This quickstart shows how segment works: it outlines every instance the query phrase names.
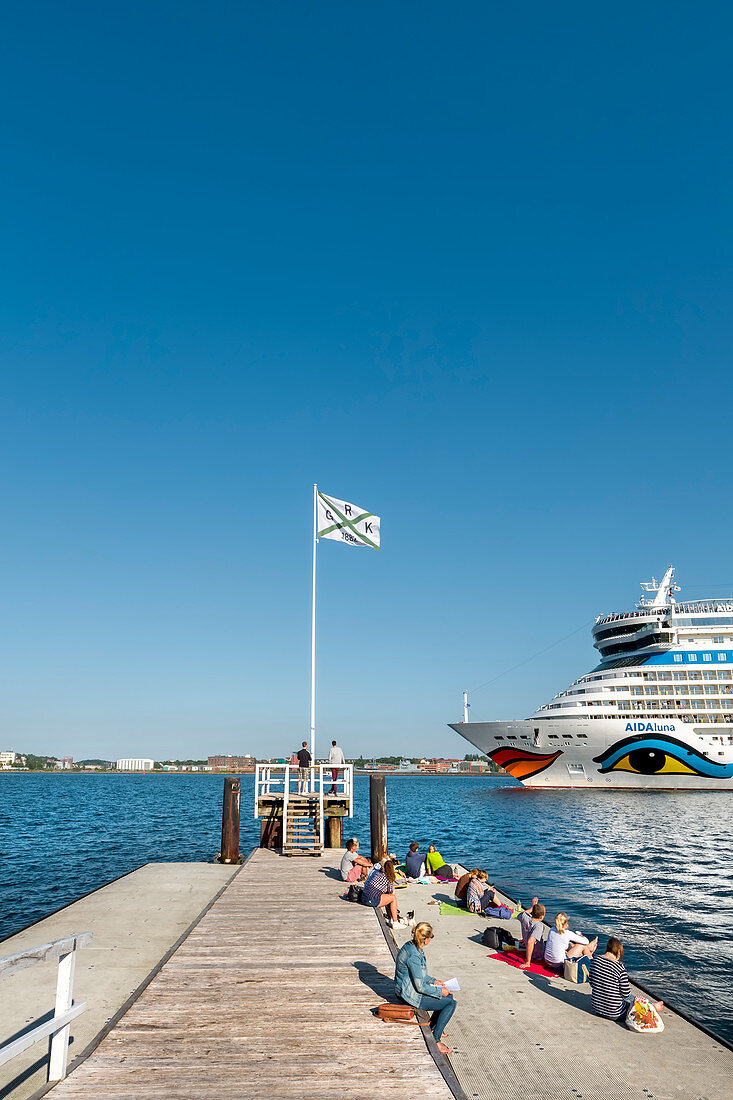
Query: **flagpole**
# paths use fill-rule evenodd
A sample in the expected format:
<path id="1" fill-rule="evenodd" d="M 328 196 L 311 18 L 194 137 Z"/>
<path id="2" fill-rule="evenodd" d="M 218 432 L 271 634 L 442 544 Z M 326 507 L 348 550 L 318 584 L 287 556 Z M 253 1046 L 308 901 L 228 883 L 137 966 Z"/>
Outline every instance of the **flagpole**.
<path id="1" fill-rule="evenodd" d="M 315 761 L 315 708 L 316 686 L 316 558 L 317 536 L 317 484 L 314 482 L 313 511 L 313 549 L 312 572 L 312 618 L 311 641 L 311 683 L 310 706 L 310 750 L 313 764 Z"/>

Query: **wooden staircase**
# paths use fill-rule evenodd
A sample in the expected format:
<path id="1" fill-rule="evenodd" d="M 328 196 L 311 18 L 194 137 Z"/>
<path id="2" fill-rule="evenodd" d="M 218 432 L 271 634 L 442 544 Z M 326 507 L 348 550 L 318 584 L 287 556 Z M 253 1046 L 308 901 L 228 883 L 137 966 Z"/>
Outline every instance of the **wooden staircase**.
<path id="1" fill-rule="evenodd" d="M 283 855 L 309 855 L 318 856 L 322 855 L 321 835 L 320 802 L 317 796 L 300 796 L 290 795 L 288 802 L 283 834 Z"/>

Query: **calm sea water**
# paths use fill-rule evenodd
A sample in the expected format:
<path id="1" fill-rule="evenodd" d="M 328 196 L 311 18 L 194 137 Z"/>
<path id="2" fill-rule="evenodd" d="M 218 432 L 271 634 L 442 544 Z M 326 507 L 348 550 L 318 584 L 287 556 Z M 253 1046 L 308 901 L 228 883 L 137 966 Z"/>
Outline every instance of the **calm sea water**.
<path id="1" fill-rule="evenodd" d="M 733 792 L 529 791 L 508 780 L 395 777 L 387 780 L 390 846 L 401 855 L 411 840 L 436 844 L 446 860 L 485 866 L 496 883 L 524 902 L 537 893 L 551 916 L 560 908 L 569 911 L 571 927 L 599 936 L 618 935 L 624 943 L 631 974 L 733 1042 Z M 155 775 L 0 775 L 0 938 L 149 861 L 211 860 L 219 850 L 223 780 L 221 776 Z M 355 819 L 344 826 L 368 847 L 368 777 L 355 777 Z M 259 841 L 259 825 L 251 816 L 253 778 L 243 777 L 241 848 L 245 852 Z"/>

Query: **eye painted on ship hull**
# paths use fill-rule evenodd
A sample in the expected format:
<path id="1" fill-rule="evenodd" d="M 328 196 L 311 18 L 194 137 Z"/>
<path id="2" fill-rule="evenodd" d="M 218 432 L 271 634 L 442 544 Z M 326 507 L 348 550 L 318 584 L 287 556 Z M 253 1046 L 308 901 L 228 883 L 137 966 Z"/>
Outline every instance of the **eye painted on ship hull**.
<path id="1" fill-rule="evenodd" d="M 733 764 L 719 764 L 712 761 L 702 753 L 688 744 L 674 737 L 662 736 L 649 737 L 636 735 L 617 742 L 593 760 L 600 765 L 599 772 L 603 774 L 612 771 L 626 771 L 644 775 L 688 774 L 711 778 L 726 779 L 733 777 Z"/>

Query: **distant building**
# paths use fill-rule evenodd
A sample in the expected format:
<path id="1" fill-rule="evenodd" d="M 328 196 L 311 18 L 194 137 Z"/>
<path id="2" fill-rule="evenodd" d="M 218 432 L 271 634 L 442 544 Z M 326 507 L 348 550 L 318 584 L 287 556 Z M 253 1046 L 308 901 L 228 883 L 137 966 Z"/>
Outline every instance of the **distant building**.
<path id="1" fill-rule="evenodd" d="M 145 758 L 125 758 L 117 760 L 116 764 L 117 770 L 124 771 L 152 771 L 154 768 L 154 760 Z"/>
<path id="2" fill-rule="evenodd" d="M 18 754 L 13 751 L 2 751 L 0 754 L 0 768 L 6 769 L 11 767 L 16 761 Z"/>
<path id="3" fill-rule="evenodd" d="M 62 770 L 71 770 L 73 766 L 73 757 L 64 757 L 59 759 L 56 766 Z"/>
<path id="4" fill-rule="evenodd" d="M 419 762 L 418 767 L 421 772 L 432 774 L 441 774 L 459 771 L 459 767 L 461 762 L 459 759 L 437 759 L 435 758 L 430 760 L 424 759 Z"/>
<path id="5" fill-rule="evenodd" d="M 218 756 L 209 756 L 206 763 L 212 768 L 218 768 L 235 771 L 237 770 L 254 769 L 256 762 L 255 758 L 248 754 L 243 756 L 222 755 Z"/>
<path id="6" fill-rule="evenodd" d="M 483 760 L 477 761 L 467 761 L 465 760 L 460 762 L 460 771 L 466 773 L 476 773 L 489 772 L 491 769 L 491 764 L 487 761 Z"/>

